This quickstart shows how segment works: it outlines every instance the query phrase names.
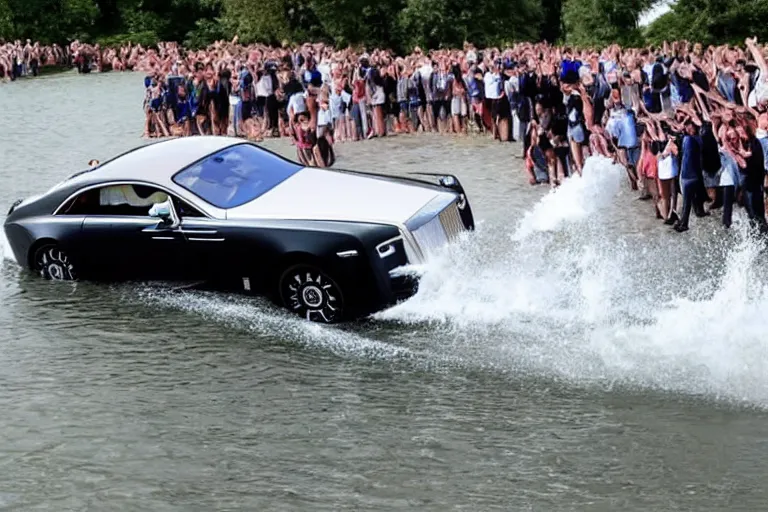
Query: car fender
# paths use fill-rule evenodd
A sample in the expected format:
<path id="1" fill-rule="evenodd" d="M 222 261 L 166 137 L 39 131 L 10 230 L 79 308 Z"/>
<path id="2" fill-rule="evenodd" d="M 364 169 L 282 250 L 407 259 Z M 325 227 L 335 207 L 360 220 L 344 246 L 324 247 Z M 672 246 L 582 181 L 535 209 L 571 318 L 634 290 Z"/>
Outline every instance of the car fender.
<path id="1" fill-rule="evenodd" d="M 77 245 L 75 242 L 80 234 L 84 217 L 56 217 L 56 222 L 52 223 L 50 217 L 32 217 L 15 222 L 6 222 L 5 227 L 6 235 L 13 248 L 17 261 L 24 266 L 31 267 L 31 260 L 34 252 L 41 244 L 51 242 L 57 244 L 68 253 L 75 264 L 80 257 L 74 249 Z"/>
<path id="2" fill-rule="evenodd" d="M 232 242 L 232 267 L 249 269 L 249 253 L 254 255 L 253 277 L 259 280 L 259 285 L 268 291 L 276 286 L 279 278 L 286 269 L 295 264 L 307 263 L 321 268 L 332 276 L 358 304 L 371 302 L 380 298 L 383 282 L 378 275 L 382 271 L 375 265 L 380 257 L 375 252 L 376 245 L 399 234 L 396 226 L 353 222 L 323 221 L 270 220 L 262 221 L 239 222 L 227 228 L 227 239 Z"/>

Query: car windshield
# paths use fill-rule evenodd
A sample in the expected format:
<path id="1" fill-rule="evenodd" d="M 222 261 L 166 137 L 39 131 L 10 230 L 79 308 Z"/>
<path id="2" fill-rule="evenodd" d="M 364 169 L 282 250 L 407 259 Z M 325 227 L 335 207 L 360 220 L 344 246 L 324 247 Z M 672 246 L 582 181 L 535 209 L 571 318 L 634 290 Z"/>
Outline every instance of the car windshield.
<path id="1" fill-rule="evenodd" d="M 302 167 L 279 156 L 250 144 L 240 144 L 220 151 L 209 156 L 176 174 L 173 178 L 174 182 L 190 191 L 207 202 L 219 208 L 228 209 L 236 207 L 256 199 L 299 171 Z"/>

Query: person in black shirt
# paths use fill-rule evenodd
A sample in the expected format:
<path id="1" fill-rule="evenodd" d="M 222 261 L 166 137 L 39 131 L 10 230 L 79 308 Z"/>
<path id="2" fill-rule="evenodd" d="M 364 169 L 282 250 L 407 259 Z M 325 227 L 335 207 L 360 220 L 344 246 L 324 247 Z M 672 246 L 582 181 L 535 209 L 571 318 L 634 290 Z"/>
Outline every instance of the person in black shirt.
<path id="1" fill-rule="evenodd" d="M 744 175 L 743 187 L 745 207 L 747 211 L 751 224 L 759 228 L 762 233 L 768 231 L 768 227 L 766 222 L 764 192 L 765 166 L 763 149 L 761 144 L 752 131 L 750 126 L 747 123 L 744 127 L 744 132 L 746 136 L 746 143 L 750 153 L 749 157 L 746 158 L 746 167 L 741 171 Z"/>

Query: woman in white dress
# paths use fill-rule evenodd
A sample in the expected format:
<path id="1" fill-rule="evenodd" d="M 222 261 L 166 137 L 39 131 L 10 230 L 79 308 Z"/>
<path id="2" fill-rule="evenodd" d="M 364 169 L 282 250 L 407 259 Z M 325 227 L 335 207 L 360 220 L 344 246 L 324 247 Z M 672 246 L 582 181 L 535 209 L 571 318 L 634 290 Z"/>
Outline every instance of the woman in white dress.
<path id="1" fill-rule="evenodd" d="M 657 155 L 658 163 L 659 194 L 660 198 L 659 203 L 659 210 L 664 220 L 664 224 L 673 225 L 677 219 L 677 214 L 675 208 L 677 201 L 677 178 L 680 173 L 680 167 L 678 159 L 679 150 L 673 138 L 668 138 L 663 150 Z"/>
<path id="2" fill-rule="evenodd" d="M 659 209 L 665 224 L 672 225 L 678 219 L 674 209 L 676 196 L 676 180 L 679 174 L 678 148 L 673 138 L 669 138 L 662 152 L 658 154 L 658 169 L 659 191 L 660 196 Z"/>

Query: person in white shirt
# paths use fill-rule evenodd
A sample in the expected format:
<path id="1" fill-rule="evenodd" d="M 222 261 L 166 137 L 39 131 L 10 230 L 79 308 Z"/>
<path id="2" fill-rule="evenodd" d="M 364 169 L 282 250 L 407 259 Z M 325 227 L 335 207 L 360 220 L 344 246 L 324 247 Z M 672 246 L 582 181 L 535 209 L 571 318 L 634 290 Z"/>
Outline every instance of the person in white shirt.
<path id="1" fill-rule="evenodd" d="M 492 134 L 494 139 L 506 141 L 508 137 L 509 115 L 510 111 L 508 102 L 504 96 L 503 81 L 501 73 L 501 60 L 497 59 L 490 70 L 486 72 L 483 79 L 485 92 L 485 108 L 489 110 L 491 114 Z"/>

